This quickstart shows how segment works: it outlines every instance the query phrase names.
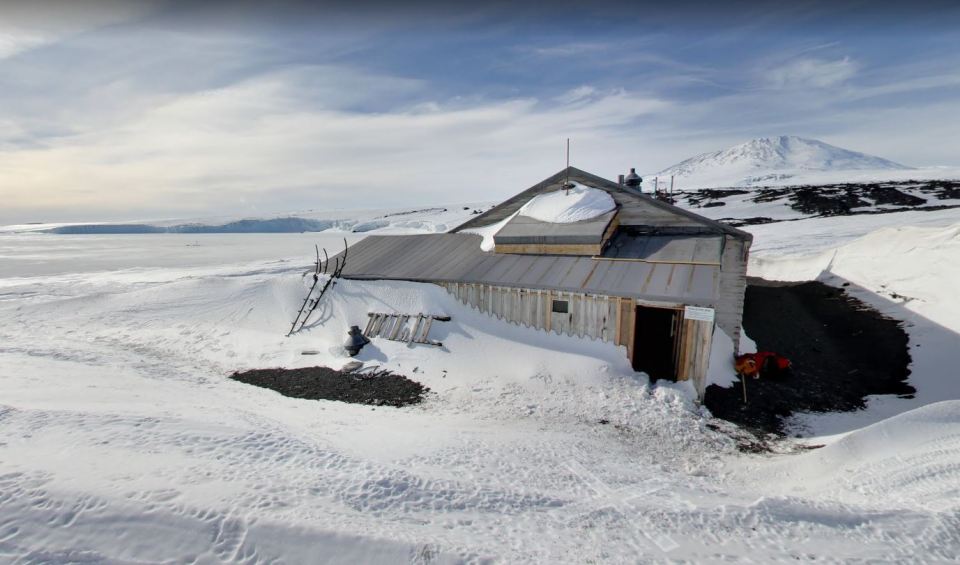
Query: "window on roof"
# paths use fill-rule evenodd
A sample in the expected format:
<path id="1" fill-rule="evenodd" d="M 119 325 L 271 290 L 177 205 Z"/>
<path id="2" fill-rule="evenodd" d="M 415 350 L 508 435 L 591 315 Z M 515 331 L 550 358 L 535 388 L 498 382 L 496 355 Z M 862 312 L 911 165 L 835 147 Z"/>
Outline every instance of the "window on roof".
<path id="1" fill-rule="evenodd" d="M 564 300 L 552 300 L 552 312 L 557 313 L 563 313 L 565 314 L 569 312 L 569 305 L 568 301 Z"/>

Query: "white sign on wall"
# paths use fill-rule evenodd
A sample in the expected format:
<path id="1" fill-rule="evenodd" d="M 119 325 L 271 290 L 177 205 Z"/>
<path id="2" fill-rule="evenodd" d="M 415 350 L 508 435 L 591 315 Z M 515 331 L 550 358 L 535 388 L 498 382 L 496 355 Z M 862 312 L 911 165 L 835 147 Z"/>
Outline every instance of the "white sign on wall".
<path id="1" fill-rule="evenodd" d="M 715 314 L 714 308 L 690 306 L 685 306 L 684 313 L 684 320 L 692 320 L 708 322 L 714 322 Z"/>

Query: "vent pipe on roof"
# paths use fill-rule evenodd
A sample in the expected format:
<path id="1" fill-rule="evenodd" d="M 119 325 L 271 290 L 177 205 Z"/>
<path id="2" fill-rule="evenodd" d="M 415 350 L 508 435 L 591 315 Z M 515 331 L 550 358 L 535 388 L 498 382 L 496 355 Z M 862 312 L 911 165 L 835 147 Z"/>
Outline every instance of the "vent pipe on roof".
<path id="1" fill-rule="evenodd" d="M 624 182 L 625 186 L 632 188 L 639 188 L 642 182 L 642 178 L 635 173 L 635 168 L 631 168 L 629 174 L 624 178 Z"/>

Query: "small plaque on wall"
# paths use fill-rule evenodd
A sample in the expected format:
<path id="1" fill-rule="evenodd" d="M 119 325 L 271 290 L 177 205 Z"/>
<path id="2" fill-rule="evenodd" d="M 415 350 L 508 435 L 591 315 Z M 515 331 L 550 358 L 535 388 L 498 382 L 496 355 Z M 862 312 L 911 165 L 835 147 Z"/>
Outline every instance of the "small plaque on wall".
<path id="1" fill-rule="evenodd" d="M 691 320 L 709 322 L 713 322 L 715 318 L 715 312 L 714 308 L 690 306 L 685 306 L 684 313 L 684 320 Z"/>

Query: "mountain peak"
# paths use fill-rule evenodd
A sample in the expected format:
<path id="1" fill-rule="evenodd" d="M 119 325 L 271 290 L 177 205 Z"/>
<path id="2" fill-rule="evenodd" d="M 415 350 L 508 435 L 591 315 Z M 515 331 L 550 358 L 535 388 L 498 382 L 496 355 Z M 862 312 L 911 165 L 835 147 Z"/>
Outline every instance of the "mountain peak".
<path id="1" fill-rule="evenodd" d="M 757 184 L 772 179 L 782 180 L 808 171 L 902 170 L 910 168 L 879 157 L 837 147 L 818 140 L 794 136 L 782 135 L 773 137 L 761 137 L 718 151 L 702 154 L 683 161 L 658 173 L 659 177 L 670 176 L 700 185 L 726 186 Z"/>

